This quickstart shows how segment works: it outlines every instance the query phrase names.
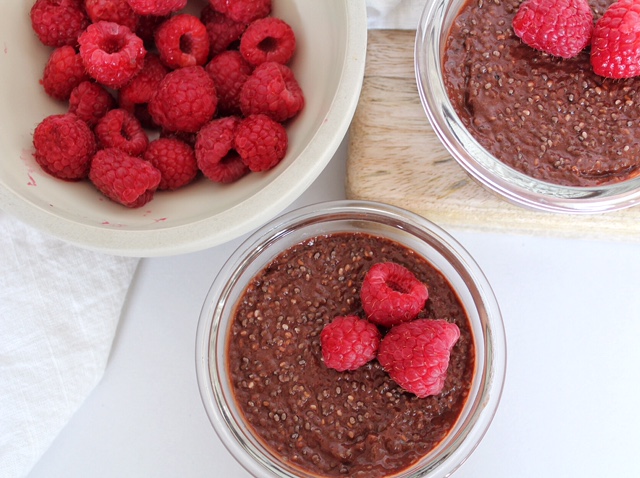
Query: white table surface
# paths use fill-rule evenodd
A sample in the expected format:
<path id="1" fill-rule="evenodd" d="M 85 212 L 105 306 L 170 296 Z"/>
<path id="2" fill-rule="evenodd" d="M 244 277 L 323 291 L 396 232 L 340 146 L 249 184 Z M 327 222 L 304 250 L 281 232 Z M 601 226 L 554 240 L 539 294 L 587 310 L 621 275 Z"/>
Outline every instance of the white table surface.
<path id="1" fill-rule="evenodd" d="M 492 285 L 503 312 L 508 344 L 507 378 L 500 406 L 492 425 L 478 449 L 453 476 L 457 478 L 572 477 L 640 477 L 640 242 L 636 244 L 467 232 L 448 229 L 476 259 Z M 126 302 L 104 378 L 32 471 L 28 478 L 124 477 L 248 477 L 224 448 L 209 423 L 198 393 L 195 369 L 195 334 L 201 306 L 211 283 L 226 257 L 239 244 L 242 239 L 194 254 L 141 260 Z M 344 141 L 328 168 L 294 206 L 330 199 L 344 198 L 346 145 Z"/>

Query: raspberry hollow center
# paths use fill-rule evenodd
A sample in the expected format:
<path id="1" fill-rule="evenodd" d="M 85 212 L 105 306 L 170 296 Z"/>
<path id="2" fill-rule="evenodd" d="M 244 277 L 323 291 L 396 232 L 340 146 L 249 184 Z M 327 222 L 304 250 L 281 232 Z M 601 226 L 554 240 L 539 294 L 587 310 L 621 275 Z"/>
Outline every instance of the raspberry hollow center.
<path id="1" fill-rule="evenodd" d="M 403 294 L 407 294 L 411 292 L 411 291 L 410 287 L 407 287 L 407 284 L 404 284 L 398 281 L 396 281 L 392 279 L 387 279 L 386 282 L 385 282 L 387 286 L 391 291 L 396 292 Z"/>
<path id="2" fill-rule="evenodd" d="M 239 158 L 239 156 L 235 149 L 231 149 L 225 156 L 221 158 L 220 163 L 220 164 L 224 165 L 228 165 L 236 162 Z"/>
<path id="3" fill-rule="evenodd" d="M 179 45 L 181 51 L 186 54 L 192 54 L 193 52 L 193 40 L 191 36 L 192 35 L 186 34 L 180 37 Z"/>
<path id="4" fill-rule="evenodd" d="M 272 52 L 276 50 L 278 48 L 278 44 L 277 40 L 272 37 L 267 37 L 258 43 L 257 48 L 266 53 Z"/>
<path id="5" fill-rule="evenodd" d="M 125 47 L 126 43 L 124 36 L 113 36 L 109 36 L 105 37 L 100 46 L 102 50 L 108 54 L 113 54 L 118 53 Z"/>

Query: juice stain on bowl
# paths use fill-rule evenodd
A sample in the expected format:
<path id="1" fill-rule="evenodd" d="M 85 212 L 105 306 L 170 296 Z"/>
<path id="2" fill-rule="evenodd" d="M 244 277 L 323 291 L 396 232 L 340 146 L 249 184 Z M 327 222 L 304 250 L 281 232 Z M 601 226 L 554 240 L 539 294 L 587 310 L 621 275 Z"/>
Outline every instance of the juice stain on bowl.
<path id="1" fill-rule="evenodd" d="M 371 478 L 389 476 L 407 469 L 424 457 L 444 439 L 457 421 L 468 396 L 475 367 L 475 346 L 467 313 L 452 286 L 428 261 L 410 249 L 392 240 L 365 233 L 334 233 L 308 239 L 282 252 L 252 279 L 237 303 L 228 341 L 228 370 L 237 405 L 259 439 L 281 460 L 316 476 L 347 476 Z M 417 318 L 446 320 L 457 324 L 461 334 L 451 353 L 445 384 L 441 394 L 420 398 L 401 389 L 375 359 L 357 370 L 341 372 L 328 368 L 322 361 L 320 333 L 336 316 L 353 315 L 365 317 L 358 293 L 365 275 L 374 263 L 393 262 L 409 269 L 429 289 L 429 299 Z"/>
<path id="2" fill-rule="evenodd" d="M 522 42 L 513 31 L 512 22 L 521 2 L 517 0 L 467 0 L 453 22 L 446 41 L 442 64 L 445 86 L 453 107 L 464 125 L 480 144 L 502 162 L 531 177 L 559 185 L 585 187 L 613 184 L 638 176 L 640 172 L 640 113 L 637 92 L 640 88 L 640 77 L 625 79 L 604 78 L 595 74 L 590 63 L 589 47 L 573 58 L 563 59 L 533 49 Z M 595 19 L 600 18 L 611 0 L 590 0 Z"/>

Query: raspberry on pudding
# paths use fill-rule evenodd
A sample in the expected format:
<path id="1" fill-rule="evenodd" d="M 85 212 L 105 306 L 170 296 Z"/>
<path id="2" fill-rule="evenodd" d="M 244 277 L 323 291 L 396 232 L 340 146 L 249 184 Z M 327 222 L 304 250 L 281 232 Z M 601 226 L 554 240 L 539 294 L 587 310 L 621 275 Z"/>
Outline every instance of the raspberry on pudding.
<path id="1" fill-rule="evenodd" d="M 423 308 L 428 297 L 428 288 L 415 277 L 411 271 L 398 264 L 387 262 L 373 265 L 369 270 L 364 278 L 360 294 L 363 307 L 369 320 L 384 327 L 390 327 L 406 321 L 413 320 Z"/>
<path id="2" fill-rule="evenodd" d="M 381 338 L 381 334 L 378 328 L 371 322 L 354 315 L 336 317 L 323 328 L 320 337 L 324 364 L 328 367 L 341 372 L 347 370 L 355 370 L 376 358 Z"/>

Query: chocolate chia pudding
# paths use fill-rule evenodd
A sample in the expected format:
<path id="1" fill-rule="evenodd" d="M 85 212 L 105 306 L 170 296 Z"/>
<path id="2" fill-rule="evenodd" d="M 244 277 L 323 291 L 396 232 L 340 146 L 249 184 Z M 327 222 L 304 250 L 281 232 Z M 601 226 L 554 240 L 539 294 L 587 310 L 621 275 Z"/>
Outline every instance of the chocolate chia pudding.
<path id="1" fill-rule="evenodd" d="M 453 23 L 446 42 L 442 65 L 445 86 L 452 104 L 464 125 L 480 144 L 499 160 L 533 178 L 565 186 L 596 186 L 620 182 L 640 175 L 640 77 L 622 80 L 601 77 L 592 72 L 588 47 L 573 59 L 562 59 L 537 51 L 523 43 L 514 33 L 511 24 L 520 3 L 516 0 L 467 0 Z M 590 0 L 595 20 L 600 17 L 611 2 L 607 0 Z"/>
<path id="2" fill-rule="evenodd" d="M 468 395 L 474 371 L 475 346 L 468 317 L 458 296 L 446 279 L 421 256 L 394 241 L 363 233 L 334 233 L 307 240 L 284 251 L 252 280 L 236 306 L 228 348 L 228 367 L 237 404 L 259 438 L 284 461 L 318 476 L 380 477 L 393 475 L 410 466 L 429 452 L 447 435 L 459 416 Z M 338 372 L 325 366 L 322 360 L 320 332 L 337 315 L 358 315 L 364 317 L 359 297 L 360 286 L 366 273 L 374 263 L 391 261 L 404 266 L 429 287 L 429 298 L 419 318 L 443 319 L 454 322 L 462 334 L 452 351 L 444 389 L 441 394 L 420 399 L 398 387 L 375 360 L 355 371 Z"/>

